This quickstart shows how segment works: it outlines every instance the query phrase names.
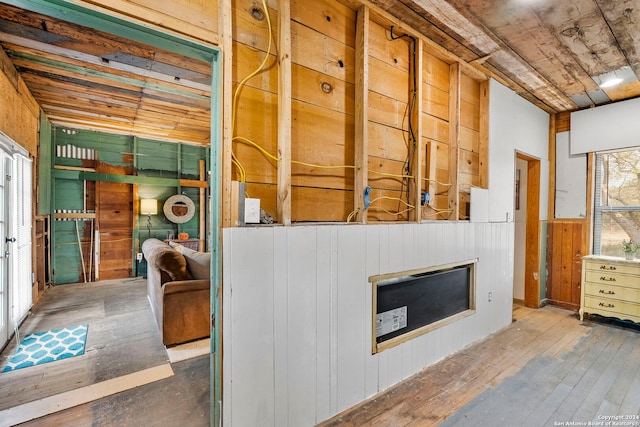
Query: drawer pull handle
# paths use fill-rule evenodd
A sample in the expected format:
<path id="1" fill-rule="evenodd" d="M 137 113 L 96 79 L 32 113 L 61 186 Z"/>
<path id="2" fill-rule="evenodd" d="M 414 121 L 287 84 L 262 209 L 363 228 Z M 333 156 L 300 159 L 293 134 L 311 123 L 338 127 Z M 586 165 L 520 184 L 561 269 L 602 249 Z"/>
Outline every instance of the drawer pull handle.
<path id="1" fill-rule="evenodd" d="M 602 265 L 601 264 L 600 269 L 605 270 L 616 270 L 616 267 L 614 266 Z"/>
<path id="2" fill-rule="evenodd" d="M 610 290 L 606 291 L 602 289 L 598 291 L 600 292 L 598 293 L 610 295 L 615 295 L 615 292 Z"/>
<path id="3" fill-rule="evenodd" d="M 615 308 L 615 305 L 610 303 L 605 304 L 605 303 L 600 302 L 599 305 L 599 306 L 609 308 Z"/>
<path id="4" fill-rule="evenodd" d="M 601 276 L 600 279 L 601 281 L 605 281 L 614 282 L 617 280 L 613 277 L 606 278 L 605 276 Z"/>

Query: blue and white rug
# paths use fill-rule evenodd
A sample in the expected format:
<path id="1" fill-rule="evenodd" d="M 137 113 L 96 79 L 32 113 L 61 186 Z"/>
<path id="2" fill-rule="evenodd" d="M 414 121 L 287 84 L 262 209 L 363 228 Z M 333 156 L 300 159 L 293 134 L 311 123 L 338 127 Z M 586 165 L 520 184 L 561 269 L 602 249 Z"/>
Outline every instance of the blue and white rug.
<path id="1" fill-rule="evenodd" d="M 22 368 L 46 363 L 76 356 L 84 354 L 87 331 L 87 325 L 79 325 L 66 328 L 57 329 L 41 332 L 26 335 L 1 372 L 6 372 Z"/>

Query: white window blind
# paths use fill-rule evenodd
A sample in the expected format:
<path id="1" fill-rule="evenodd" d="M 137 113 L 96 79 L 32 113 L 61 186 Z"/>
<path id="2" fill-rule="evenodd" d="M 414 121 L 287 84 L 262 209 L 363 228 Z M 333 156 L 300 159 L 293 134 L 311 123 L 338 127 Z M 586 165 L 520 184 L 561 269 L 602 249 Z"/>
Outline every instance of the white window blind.
<path id="1" fill-rule="evenodd" d="M 12 269 L 13 293 L 12 304 L 14 318 L 19 324 L 27 314 L 32 304 L 32 199 L 32 163 L 30 159 L 20 154 L 14 154 L 14 171 L 12 179 L 12 185 L 13 201 L 11 209 L 13 236 L 17 239 L 13 246 Z"/>

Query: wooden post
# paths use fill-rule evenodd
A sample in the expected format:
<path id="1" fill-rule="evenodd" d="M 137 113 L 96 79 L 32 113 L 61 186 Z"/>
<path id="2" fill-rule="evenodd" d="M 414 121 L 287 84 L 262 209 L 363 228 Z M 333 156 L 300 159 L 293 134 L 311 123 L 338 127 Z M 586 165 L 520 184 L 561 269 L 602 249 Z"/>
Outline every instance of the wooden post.
<path id="1" fill-rule="evenodd" d="M 216 96 L 212 96 L 211 152 L 210 203 L 210 236 L 208 249 L 211 253 L 210 290 L 210 333 L 211 337 L 210 356 L 210 392 L 209 396 L 210 426 L 216 426 L 222 424 L 222 298 L 221 257 L 221 227 L 229 227 L 231 214 L 231 174 L 232 164 L 231 160 L 232 140 L 232 74 L 233 70 L 232 57 L 232 3 L 228 1 L 218 1 L 218 23 L 222 41 L 222 54 L 212 66 L 212 75 L 221 77 L 221 92 Z M 219 102 L 222 106 L 222 117 L 213 115 L 219 111 L 214 102 Z M 221 138 L 220 142 L 216 141 L 216 136 Z M 215 121 L 222 121 L 217 126 Z M 212 88 L 216 86 L 212 80 Z"/>
<path id="2" fill-rule="evenodd" d="M 486 80 L 480 83 L 480 112 L 479 135 L 479 184 L 481 188 L 489 189 L 489 119 L 490 81 Z"/>
<path id="3" fill-rule="evenodd" d="M 526 240 L 527 254 L 525 262 L 525 306 L 535 308 L 540 307 L 540 276 L 539 272 L 540 268 L 540 224 L 539 215 L 540 193 L 540 177 L 541 169 L 540 160 L 531 158 L 522 157 L 528 161 L 527 194 L 527 198 L 526 207 L 527 211 L 526 222 Z"/>
<path id="4" fill-rule="evenodd" d="M 411 54 L 410 63 L 411 92 L 415 95 L 415 101 L 413 111 L 413 115 L 410 119 L 412 123 L 413 135 L 409 135 L 409 140 L 415 144 L 415 148 L 411 162 L 411 168 L 414 179 L 409 181 L 409 185 L 411 198 L 408 202 L 416 207 L 411 211 L 410 220 L 418 222 L 422 219 L 421 210 L 422 176 L 423 178 L 422 168 L 424 164 L 425 153 L 423 149 L 421 119 L 423 107 L 422 99 L 423 97 L 422 85 L 423 75 L 423 43 L 421 39 L 414 39 L 413 44 L 415 51 L 415 57 Z M 412 75 L 415 68 L 415 76 Z"/>
<path id="5" fill-rule="evenodd" d="M 582 242 L 582 256 L 587 255 L 592 253 L 593 241 L 593 222 L 594 184 L 595 186 L 594 178 L 596 164 L 595 161 L 595 153 L 587 153 L 587 172 L 586 216 L 584 220 Z"/>
<path id="6" fill-rule="evenodd" d="M 449 203 L 447 208 L 451 211 L 449 217 L 450 220 L 458 220 L 459 217 L 458 206 L 459 195 L 458 190 L 458 170 L 459 154 L 460 132 L 460 94 L 461 90 L 460 83 L 460 64 L 456 62 L 450 66 L 449 101 L 449 182 L 450 184 L 448 194 Z"/>
<path id="7" fill-rule="evenodd" d="M 232 99 L 233 87 L 232 77 L 233 73 L 232 48 L 233 44 L 232 33 L 232 6 L 230 2 L 224 1 L 218 1 L 219 24 L 222 50 L 222 79 L 220 90 L 221 90 L 222 106 L 221 130 L 222 135 L 221 164 L 221 170 L 215 170 L 211 164 L 212 173 L 217 173 L 221 177 L 222 195 L 221 199 L 222 203 L 221 215 L 222 217 L 222 227 L 231 227 L 231 191 L 232 169 L 232 139 L 233 135 L 232 122 L 232 114 L 233 103 Z M 215 82 L 212 82 L 212 87 L 215 87 Z M 218 190 L 212 187 L 212 191 Z M 212 144 L 217 141 L 211 141 Z"/>
<path id="8" fill-rule="evenodd" d="M 426 154 L 427 160 L 426 177 L 428 178 L 427 185 L 428 192 L 430 196 L 431 200 L 430 205 L 435 203 L 435 197 L 437 192 L 438 186 L 436 182 L 437 176 L 437 144 L 434 140 L 429 140 L 426 145 Z M 430 218 L 433 219 L 438 218 L 437 214 L 434 218 Z"/>
<path id="9" fill-rule="evenodd" d="M 277 212 L 278 222 L 285 225 L 291 225 L 291 125 L 292 121 L 291 102 L 292 91 L 291 86 L 291 33 L 290 10 L 290 0 L 278 0 L 279 24 L 278 51 L 279 72 L 278 97 L 278 157 L 282 160 L 278 163 L 277 178 Z"/>
<path id="10" fill-rule="evenodd" d="M 369 10 L 367 6 L 363 6 L 357 11 L 356 32 L 356 65 L 355 116 L 354 160 L 356 168 L 354 176 L 354 209 L 358 209 L 356 220 L 362 223 L 367 223 L 367 216 L 364 212 L 364 191 L 368 184 L 368 85 L 369 57 L 368 48 L 369 26 Z"/>
<path id="11" fill-rule="evenodd" d="M 555 217 L 556 173 L 556 120 L 556 115 L 551 113 L 549 124 L 549 134 L 548 147 L 549 167 L 550 169 L 548 187 L 548 210 L 547 217 L 549 221 L 552 221 Z"/>

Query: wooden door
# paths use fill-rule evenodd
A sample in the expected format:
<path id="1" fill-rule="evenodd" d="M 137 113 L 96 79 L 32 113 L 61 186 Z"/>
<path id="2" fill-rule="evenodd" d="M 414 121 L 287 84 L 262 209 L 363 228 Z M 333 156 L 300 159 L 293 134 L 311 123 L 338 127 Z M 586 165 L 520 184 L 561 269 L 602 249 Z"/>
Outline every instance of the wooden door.
<path id="1" fill-rule="evenodd" d="M 549 221 L 547 229 L 547 252 L 546 256 L 548 275 L 547 281 L 546 298 L 552 304 L 575 310 L 580 308 L 580 288 L 581 284 L 583 224 L 584 220 Z"/>
<path id="2" fill-rule="evenodd" d="M 106 182 L 96 182 L 96 228 L 99 232 L 99 262 L 97 274 L 97 280 L 105 280 L 132 277 L 133 262 L 132 249 L 133 219 L 133 184 Z"/>

